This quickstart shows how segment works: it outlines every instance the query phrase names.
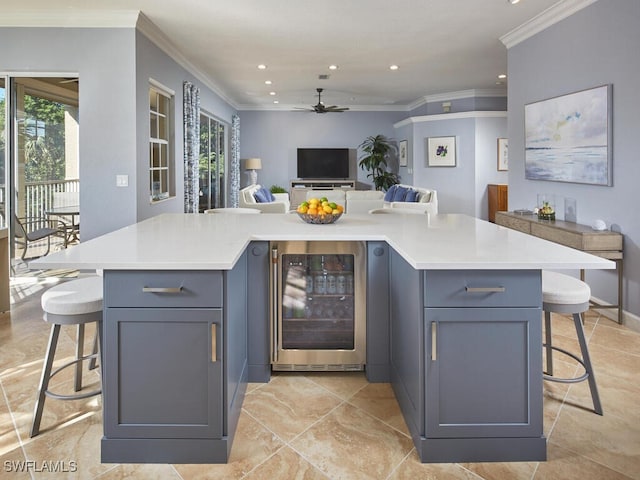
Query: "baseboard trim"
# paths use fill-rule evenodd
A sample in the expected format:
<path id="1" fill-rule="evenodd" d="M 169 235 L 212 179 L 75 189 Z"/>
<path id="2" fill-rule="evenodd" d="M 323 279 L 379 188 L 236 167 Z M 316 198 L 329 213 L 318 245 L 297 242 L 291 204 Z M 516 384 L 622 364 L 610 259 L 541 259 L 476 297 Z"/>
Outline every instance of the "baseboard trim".
<path id="1" fill-rule="evenodd" d="M 636 332 L 640 333 L 640 317 L 629 312 L 623 310 L 622 319 L 623 325 Z M 609 309 L 601 309 L 593 306 L 593 310 L 598 312 L 601 315 L 608 318 L 617 323 L 618 321 L 618 309 L 613 308 Z M 602 304 L 606 303 L 605 301 L 598 298 L 599 297 L 592 296 L 593 301 Z"/>

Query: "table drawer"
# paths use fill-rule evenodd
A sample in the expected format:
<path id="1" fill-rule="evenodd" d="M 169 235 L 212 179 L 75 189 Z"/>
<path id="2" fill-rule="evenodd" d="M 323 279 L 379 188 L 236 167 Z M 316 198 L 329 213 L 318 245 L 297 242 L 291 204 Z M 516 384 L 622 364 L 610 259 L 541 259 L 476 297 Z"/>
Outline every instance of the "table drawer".
<path id="1" fill-rule="evenodd" d="M 223 307 L 223 272 L 213 271 L 105 271 L 104 277 L 105 291 L 105 307 L 149 307 L 188 308 Z"/>
<path id="2" fill-rule="evenodd" d="M 425 271 L 424 291 L 425 307 L 538 307 L 542 306 L 540 270 L 525 271 L 497 270 L 464 270 L 457 271 Z"/>

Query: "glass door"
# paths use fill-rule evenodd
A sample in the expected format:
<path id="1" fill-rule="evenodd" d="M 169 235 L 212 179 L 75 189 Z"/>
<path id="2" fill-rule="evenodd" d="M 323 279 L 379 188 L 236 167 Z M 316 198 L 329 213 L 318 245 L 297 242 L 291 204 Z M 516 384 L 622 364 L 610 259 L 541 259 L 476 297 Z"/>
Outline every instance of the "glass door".
<path id="1" fill-rule="evenodd" d="M 283 349 L 326 349 L 331 350 L 340 349 L 353 350 L 355 333 L 354 328 L 354 254 L 309 254 L 305 255 L 285 254 L 282 258 L 283 297 L 282 344 Z"/>
<path id="2" fill-rule="evenodd" d="M 0 77 L 0 228 L 4 228 L 7 227 L 7 209 L 6 200 L 7 196 L 6 167 L 7 163 L 6 159 L 7 151 L 6 147 L 8 135 L 7 124 L 6 120 L 8 115 L 8 103 L 6 100 L 6 85 L 7 81 L 6 77 Z"/>
<path id="3" fill-rule="evenodd" d="M 208 209 L 224 207 L 226 195 L 225 180 L 226 136 L 226 125 L 205 114 L 200 114 L 200 144 L 199 167 L 199 212 L 203 212 Z"/>
<path id="4" fill-rule="evenodd" d="M 364 345 L 366 324 L 365 303 L 365 250 L 361 242 L 277 242 L 278 257 L 276 278 L 278 298 L 273 300 L 278 304 L 277 321 L 274 345 L 275 353 L 274 369 L 314 370 L 318 369 L 353 370 L 362 369 L 365 355 Z"/>

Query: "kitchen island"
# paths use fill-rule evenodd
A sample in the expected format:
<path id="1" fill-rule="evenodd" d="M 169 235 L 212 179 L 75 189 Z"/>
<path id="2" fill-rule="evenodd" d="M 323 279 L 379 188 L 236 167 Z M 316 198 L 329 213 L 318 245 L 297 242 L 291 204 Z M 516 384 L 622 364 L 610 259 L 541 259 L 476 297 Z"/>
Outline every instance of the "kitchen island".
<path id="1" fill-rule="evenodd" d="M 269 241 L 367 241 L 370 262 L 367 283 L 367 359 L 366 372 L 369 380 L 391 382 L 422 462 L 537 461 L 547 458 L 542 422 L 541 269 L 607 269 L 616 267 L 611 261 L 464 215 L 346 215 L 333 225 L 306 225 L 294 214 L 270 215 L 204 215 L 164 214 L 31 262 L 39 268 L 104 269 L 104 312 L 102 328 L 103 425 L 102 462 L 214 463 L 227 461 L 247 381 L 269 381 Z"/>

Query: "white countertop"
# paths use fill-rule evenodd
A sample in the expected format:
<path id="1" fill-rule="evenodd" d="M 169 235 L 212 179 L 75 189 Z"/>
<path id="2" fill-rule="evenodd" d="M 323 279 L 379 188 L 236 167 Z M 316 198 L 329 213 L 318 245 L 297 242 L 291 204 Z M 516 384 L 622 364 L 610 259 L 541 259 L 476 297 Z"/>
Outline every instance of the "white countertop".
<path id="1" fill-rule="evenodd" d="M 465 215 L 452 214 L 438 215 L 344 215 L 333 225 L 307 225 L 295 214 L 228 215 L 222 214 L 163 214 L 30 262 L 31 267 L 40 268 L 191 270 L 230 270 L 251 240 L 284 240 L 325 241 L 340 240 L 385 241 L 416 269 L 452 270 L 457 269 L 615 269 L 614 262 Z"/>

